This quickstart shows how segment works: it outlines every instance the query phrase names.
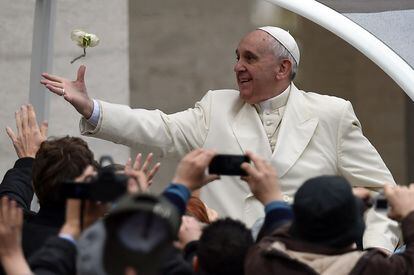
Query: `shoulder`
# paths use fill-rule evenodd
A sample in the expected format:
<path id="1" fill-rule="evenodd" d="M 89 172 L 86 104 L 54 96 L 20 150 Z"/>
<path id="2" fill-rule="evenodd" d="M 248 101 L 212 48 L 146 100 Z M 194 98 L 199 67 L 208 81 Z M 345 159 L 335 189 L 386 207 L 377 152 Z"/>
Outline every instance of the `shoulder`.
<path id="1" fill-rule="evenodd" d="M 239 100 L 239 91 L 231 89 L 221 89 L 219 90 L 211 90 L 207 92 L 206 96 L 212 97 L 214 100 L 218 100 L 233 101 Z"/>
<path id="2" fill-rule="evenodd" d="M 325 95 L 313 92 L 307 92 L 300 90 L 295 91 L 300 99 L 301 106 L 307 109 L 311 116 L 317 117 L 322 121 L 329 121 L 333 120 L 340 121 L 344 115 L 348 110 L 352 110 L 352 106 L 350 102 L 344 99 L 335 96 Z"/>
<path id="3" fill-rule="evenodd" d="M 316 110 L 322 112 L 333 112 L 335 113 L 341 110 L 350 105 L 350 102 L 344 99 L 335 96 L 325 95 L 313 92 L 310 92 L 300 91 L 305 101 Z"/>
<path id="4" fill-rule="evenodd" d="M 207 93 L 199 103 L 202 106 L 206 106 L 206 105 L 210 106 L 211 109 L 215 109 L 215 111 L 222 110 L 224 109 L 229 110 L 235 108 L 239 108 L 244 102 L 240 99 L 239 95 L 239 91 L 230 89 L 223 89 L 219 90 L 211 90 L 207 92 Z M 227 108 L 223 108 L 224 105 Z"/>

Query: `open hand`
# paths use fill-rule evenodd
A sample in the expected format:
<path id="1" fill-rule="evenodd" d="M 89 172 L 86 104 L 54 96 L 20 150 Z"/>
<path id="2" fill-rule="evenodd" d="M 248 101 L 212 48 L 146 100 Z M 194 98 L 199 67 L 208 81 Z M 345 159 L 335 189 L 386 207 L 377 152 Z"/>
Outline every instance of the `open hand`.
<path id="1" fill-rule="evenodd" d="M 130 177 L 128 184 L 128 193 L 135 193 L 139 191 L 143 192 L 147 191 L 153 182 L 153 178 L 158 171 L 160 167 L 161 163 L 157 162 L 150 170 L 150 168 L 153 158 L 153 153 L 148 154 L 144 162 L 141 166 L 142 158 L 142 154 L 138 153 L 136 157 L 133 166 L 130 158 L 127 162 L 125 166 L 125 174 Z"/>
<path id="2" fill-rule="evenodd" d="M 79 67 L 77 74 L 77 79 L 73 81 L 55 75 L 51 75 L 47 73 L 42 74 L 43 79 L 39 82 L 42 84 L 48 89 L 52 92 L 60 96 L 63 96 L 64 99 L 73 105 L 74 108 L 82 115 L 86 118 L 88 118 L 92 115 L 93 109 L 93 100 L 89 98 L 84 78 L 86 69 L 83 65 Z"/>
<path id="3" fill-rule="evenodd" d="M 19 158 L 28 157 L 34 158 L 36 154 L 39 149 L 41 144 L 47 137 L 47 132 L 48 126 L 47 122 L 44 122 L 39 126 L 36 119 L 36 115 L 34 109 L 32 105 L 22 105 L 20 109 L 15 113 L 16 126 L 17 130 L 17 134 L 8 126 L 6 127 L 6 131 L 9 137 L 12 141 L 16 152 Z"/>

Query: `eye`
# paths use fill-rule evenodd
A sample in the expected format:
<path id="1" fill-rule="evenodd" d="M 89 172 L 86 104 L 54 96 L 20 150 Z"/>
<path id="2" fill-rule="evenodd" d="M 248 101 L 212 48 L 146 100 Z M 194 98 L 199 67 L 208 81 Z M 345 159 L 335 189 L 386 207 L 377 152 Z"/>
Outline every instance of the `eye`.
<path id="1" fill-rule="evenodd" d="M 245 56 L 246 61 L 250 63 L 251 63 L 257 60 L 257 56 L 251 53 L 247 53 Z"/>

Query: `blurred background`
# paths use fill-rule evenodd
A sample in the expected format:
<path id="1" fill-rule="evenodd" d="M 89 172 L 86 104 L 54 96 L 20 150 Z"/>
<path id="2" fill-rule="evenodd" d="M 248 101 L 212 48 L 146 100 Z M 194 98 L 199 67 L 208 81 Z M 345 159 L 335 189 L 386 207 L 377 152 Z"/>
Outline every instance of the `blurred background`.
<path id="1" fill-rule="evenodd" d="M 379 152 L 398 183 L 404 184 L 414 180 L 414 148 L 412 144 L 414 134 L 413 103 L 405 94 L 381 69 L 351 46 L 333 34 L 304 18 L 262 0 L 178 0 L 172 1 L 116 0 L 67 0 L 55 2 L 51 73 L 74 79 L 79 65 L 87 65 L 86 80 L 90 97 L 117 103 L 127 104 L 135 108 L 159 109 L 167 113 L 177 112 L 191 107 L 210 89 L 237 88 L 233 68 L 235 61 L 235 49 L 241 37 L 259 26 L 273 25 L 288 29 L 298 42 L 301 52 L 301 63 L 295 84 L 301 89 L 344 98 L 351 101 L 362 124 L 364 133 Z M 1 178 L 17 158 L 5 130 L 6 125 L 14 127 L 14 113 L 20 105 L 29 102 L 33 31 L 36 0 L 0 0 L 0 93 L 2 104 L 0 110 L 0 148 L 1 152 L 0 171 Z M 48 93 L 49 136 L 78 135 L 79 114 L 62 98 Z M 144 147 L 132 150 L 126 147 L 91 138 L 86 138 L 97 156 L 109 154 L 119 163 L 124 163 L 127 157 L 139 151 L 147 153 Z M 72 64 L 71 60 L 83 52 L 70 38 L 72 29 L 81 29 L 98 35 L 101 40 L 97 47 L 88 49 L 86 57 Z M 178 158 L 155 158 L 162 162 L 161 171 L 155 180 L 154 191 L 160 190 L 171 180 Z M 46 90 L 40 89 L 30 93 L 45 96 Z"/>

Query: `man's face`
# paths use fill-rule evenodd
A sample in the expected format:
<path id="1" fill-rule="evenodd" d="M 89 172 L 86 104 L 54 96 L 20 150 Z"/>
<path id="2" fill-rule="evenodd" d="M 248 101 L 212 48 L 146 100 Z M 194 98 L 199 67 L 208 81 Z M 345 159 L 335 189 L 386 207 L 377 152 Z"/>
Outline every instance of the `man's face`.
<path id="1" fill-rule="evenodd" d="M 277 82 L 276 75 L 279 65 L 279 63 L 271 48 L 271 37 L 265 32 L 257 30 L 246 35 L 240 42 L 236 50 L 237 61 L 234 68 L 241 98 L 249 104 L 255 104 L 272 97 L 276 95 L 276 86 Z"/>

